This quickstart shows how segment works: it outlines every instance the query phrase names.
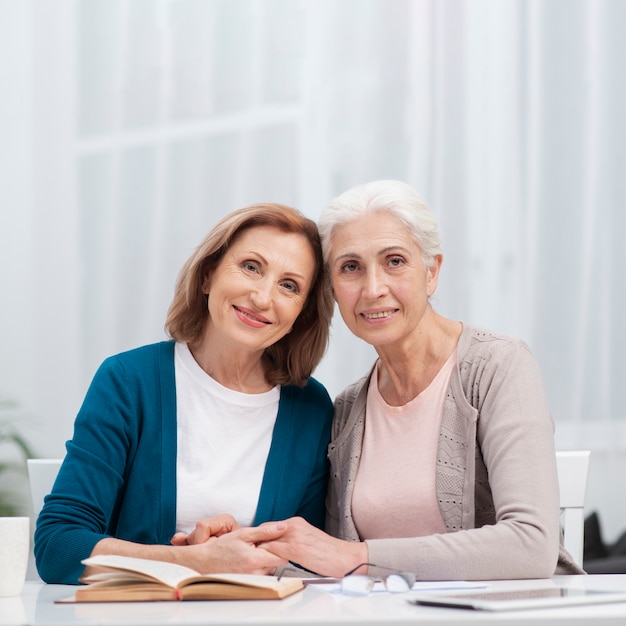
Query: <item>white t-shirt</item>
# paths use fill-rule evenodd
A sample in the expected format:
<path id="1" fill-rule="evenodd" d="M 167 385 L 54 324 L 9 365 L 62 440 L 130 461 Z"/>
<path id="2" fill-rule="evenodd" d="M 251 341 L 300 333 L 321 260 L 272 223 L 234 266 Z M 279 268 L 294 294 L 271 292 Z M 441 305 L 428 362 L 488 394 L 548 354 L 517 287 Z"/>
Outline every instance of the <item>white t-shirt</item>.
<path id="1" fill-rule="evenodd" d="M 198 365 L 186 344 L 177 342 L 175 346 L 175 372 L 177 407 L 177 495 L 176 530 L 187 533 L 193 530 L 197 521 L 222 513 L 231 513 L 241 525 L 251 526 L 256 512 L 260 489 L 278 409 L 280 386 L 259 394 L 246 394 L 226 388 L 213 379 Z"/>

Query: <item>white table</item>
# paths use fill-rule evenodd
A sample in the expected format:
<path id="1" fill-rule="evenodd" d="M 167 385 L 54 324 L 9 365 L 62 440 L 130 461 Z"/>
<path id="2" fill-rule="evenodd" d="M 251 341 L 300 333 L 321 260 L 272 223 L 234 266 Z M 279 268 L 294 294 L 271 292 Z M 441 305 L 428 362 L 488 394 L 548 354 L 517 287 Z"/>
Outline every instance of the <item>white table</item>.
<path id="1" fill-rule="evenodd" d="M 295 625 L 300 626 L 327 626 L 351 624 L 383 624 L 388 625 L 413 624 L 439 626 L 464 622 L 479 624 L 485 623 L 542 626 L 589 624 L 626 624 L 626 603 L 521 611 L 493 614 L 484 612 L 411 605 L 407 600 L 411 594 L 377 593 L 362 597 L 349 597 L 331 593 L 312 587 L 280 601 L 239 601 L 124 603 L 59 605 L 54 600 L 72 595 L 74 587 L 27 582 L 21 596 L 14 598 L 0 598 L 0 626 L 162 626 L 176 624 L 191 626 L 244 625 L 253 626 Z M 555 577 L 549 580 L 501 581 L 490 583 L 491 588 L 523 588 L 564 584 L 573 587 L 586 587 L 594 589 L 626 590 L 626 575 L 570 576 Z"/>

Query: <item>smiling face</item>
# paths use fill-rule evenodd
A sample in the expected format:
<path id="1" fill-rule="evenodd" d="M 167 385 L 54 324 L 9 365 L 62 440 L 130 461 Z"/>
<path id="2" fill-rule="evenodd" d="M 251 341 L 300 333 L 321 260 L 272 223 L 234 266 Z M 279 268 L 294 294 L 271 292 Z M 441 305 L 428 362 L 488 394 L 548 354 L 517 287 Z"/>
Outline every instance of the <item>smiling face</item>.
<path id="1" fill-rule="evenodd" d="M 345 323 L 354 334 L 375 347 L 401 344 L 418 333 L 426 312 L 430 310 L 428 299 L 436 289 L 441 259 L 438 255 L 430 269 L 425 266 L 421 250 L 411 236 L 409 229 L 396 217 L 386 212 L 378 211 L 365 214 L 357 220 L 335 227 L 330 242 L 329 264 L 334 295 Z"/>
<path id="2" fill-rule="evenodd" d="M 205 277 L 202 290 L 208 297 L 209 318 L 207 333 L 215 341 L 213 345 L 231 349 L 243 348 L 254 351 L 261 351 L 278 341 L 290 331 L 305 303 L 313 280 L 316 267 L 314 254 L 306 238 L 299 234 L 287 233 L 271 226 L 259 226 L 246 229 L 233 242 L 213 272 Z"/>

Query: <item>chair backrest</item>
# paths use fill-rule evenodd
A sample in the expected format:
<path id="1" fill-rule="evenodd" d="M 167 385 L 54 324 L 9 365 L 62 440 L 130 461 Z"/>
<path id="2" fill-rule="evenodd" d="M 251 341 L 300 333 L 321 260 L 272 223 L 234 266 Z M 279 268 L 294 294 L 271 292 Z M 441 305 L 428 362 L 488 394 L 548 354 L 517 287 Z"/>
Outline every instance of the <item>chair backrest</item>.
<path id="1" fill-rule="evenodd" d="M 43 505 L 44 497 L 50 493 L 63 459 L 28 459 L 27 464 L 34 518 L 35 522 Z"/>
<path id="2" fill-rule="evenodd" d="M 576 563 L 582 567 L 583 563 L 584 529 L 584 509 L 590 457 L 590 451 L 557 451 L 556 455 L 560 497 L 561 516 L 565 547 Z"/>

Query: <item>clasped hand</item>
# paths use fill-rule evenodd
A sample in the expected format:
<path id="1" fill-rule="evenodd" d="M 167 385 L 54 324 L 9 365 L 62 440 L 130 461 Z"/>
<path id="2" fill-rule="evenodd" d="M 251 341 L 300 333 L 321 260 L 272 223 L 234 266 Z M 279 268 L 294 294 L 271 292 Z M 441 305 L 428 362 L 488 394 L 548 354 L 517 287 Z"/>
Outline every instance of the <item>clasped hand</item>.
<path id="1" fill-rule="evenodd" d="M 348 571 L 352 570 L 359 565 L 368 562 L 368 556 L 367 545 L 363 542 L 351 542 L 335 538 L 309 523 L 301 517 L 294 517 L 284 521 L 286 527 L 283 532 L 257 545 L 273 554 L 298 565 L 315 574 L 340 578 Z"/>
<path id="2" fill-rule="evenodd" d="M 179 532 L 171 538 L 172 545 L 183 546 L 210 547 L 211 571 L 223 571 L 272 574 L 289 562 L 296 563 L 314 573 L 339 577 L 359 564 L 368 562 L 367 547 L 364 542 L 348 542 L 332 537 L 300 517 L 295 517 L 279 522 L 268 522 L 256 527 L 241 527 L 230 514 L 223 514 L 197 522 L 194 530 L 187 535 Z M 223 569 L 214 569 L 215 558 Z"/>
<path id="3" fill-rule="evenodd" d="M 233 516 L 225 513 L 209 518 L 197 522 L 194 530 L 188 534 L 181 532 L 176 533 L 171 540 L 172 545 L 180 546 L 187 545 L 193 545 L 203 543 L 214 537 L 219 537 L 241 528 Z"/>
<path id="4" fill-rule="evenodd" d="M 193 552 L 189 559 L 184 559 L 195 569 L 203 573 L 220 572 L 263 574 L 274 574 L 277 569 L 288 564 L 285 559 L 264 549 L 259 545 L 279 539 L 288 526 L 283 522 L 270 522 L 258 527 L 241 527 L 230 514 L 222 514 L 197 522 L 194 530 L 187 534 L 180 532 L 171 537 L 171 544 Z"/>

